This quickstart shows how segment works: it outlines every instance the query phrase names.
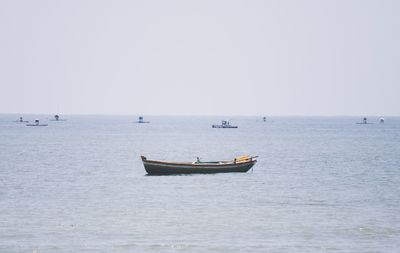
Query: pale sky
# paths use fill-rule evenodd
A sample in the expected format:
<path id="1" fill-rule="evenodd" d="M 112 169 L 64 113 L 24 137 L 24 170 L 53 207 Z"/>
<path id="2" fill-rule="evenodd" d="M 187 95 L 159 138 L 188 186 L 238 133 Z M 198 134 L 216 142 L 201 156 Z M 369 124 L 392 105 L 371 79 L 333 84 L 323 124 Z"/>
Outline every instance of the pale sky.
<path id="1" fill-rule="evenodd" d="M 0 113 L 120 114 L 170 115 L 400 115 L 400 1 L 378 0 L 374 1 L 360 0 L 305 1 L 295 0 L 257 1 L 253 0 L 233 1 L 210 0 L 154 1 L 114 0 L 104 1 L 92 0 L 40 1 L 0 0 Z"/>

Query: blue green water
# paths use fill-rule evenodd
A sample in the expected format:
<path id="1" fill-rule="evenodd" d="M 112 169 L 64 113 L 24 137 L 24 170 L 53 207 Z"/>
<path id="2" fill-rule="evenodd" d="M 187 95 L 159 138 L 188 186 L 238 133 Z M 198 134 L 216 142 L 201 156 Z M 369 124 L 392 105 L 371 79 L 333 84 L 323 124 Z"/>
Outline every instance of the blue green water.
<path id="1" fill-rule="evenodd" d="M 136 124 L 137 116 L 63 116 L 67 121 L 58 122 L 50 121 L 47 115 L 24 115 L 27 121 L 39 117 L 42 123 L 48 123 L 49 127 L 28 127 L 15 121 L 20 115 L 0 115 L 0 252 L 12 253 L 17 252 L 398 252 L 400 245 L 400 118 L 386 117 L 384 124 L 378 124 L 378 117 L 369 117 L 370 125 L 356 125 L 363 117 L 270 117 L 265 123 L 258 117 L 145 117 L 151 124 Z M 259 155 L 258 162 L 250 173 L 173 176 L 147 176 L 140 159 L 140 154 L 152 159 L 180 161 L 194 161 L 198 156 L 206 160 L 228 159 L 243 154 Z M 239 129 L 212 129 L 211 124 L 219 123 L 221 119 L 229 119 Z"/>

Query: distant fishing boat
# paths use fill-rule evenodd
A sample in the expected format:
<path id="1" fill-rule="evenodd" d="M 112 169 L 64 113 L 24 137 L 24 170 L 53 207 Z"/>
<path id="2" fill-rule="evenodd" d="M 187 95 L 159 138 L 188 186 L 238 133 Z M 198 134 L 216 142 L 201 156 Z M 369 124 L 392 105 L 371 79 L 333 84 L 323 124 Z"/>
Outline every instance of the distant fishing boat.
<path id="1" fill-rule="evenodd" d="M 27 123 L 30 121 L 27 121 L 23 120 L 23 117 L 19 117 L 19 120 L 18 120 L 14 122 Z"/>
<path id="2" fill-rule="evenodd" d="M 48 124 L 40 124 L 39 119 L 35 119 L 34 124 L 26 124 L 26 126 L 48 126 Z"/>
<path id="3" fill-rule="evenodd" d="M 217 124 L 212 125 L 212 128 L 238 128 L 238 126 L 236 126 L 230 125 L 230 122 L 228 121 L 223 120 L 221 123 L 221 125 L 217 125 Z"/>
<path id="4" fill-rule="evenodd" d="M 367 123 L 367 118 L 365 117 L 364 117 L 362 122 L 358 122 L 355 124 L 373 124 L 368 122 Z"/>
<path id="5" fill-rule="evenodd" d="M 59 115 L 57 113 L 55 116 L 54 114 L 54 119 L 51 119 L 51 121 L 66 121 L 66 119 L 61 119 Z"/>
<path id="6" fill-rule="evenodd" d="M 169 162 L 152 160 L 148 160 L 146 157 L 142 156 L 141 157 L 143 163 L 146 171 L 149 175 L 157 175 L 180 174 L 205 173 L 217 173 L 240 172 L 246 172 L 253 167 L 257 160 L 256 161 L 257 156 L 251 157 L 246 155 L 227 161 L 213 161 L 203 162 L 198 158 L 193 162 Z"/>
<path id="7" fill-rule="evenodd" d="M 144 121 L 143 116 L 140 116 L 138 119 L 137 123 L 150 123 L 150 121 Z"/>

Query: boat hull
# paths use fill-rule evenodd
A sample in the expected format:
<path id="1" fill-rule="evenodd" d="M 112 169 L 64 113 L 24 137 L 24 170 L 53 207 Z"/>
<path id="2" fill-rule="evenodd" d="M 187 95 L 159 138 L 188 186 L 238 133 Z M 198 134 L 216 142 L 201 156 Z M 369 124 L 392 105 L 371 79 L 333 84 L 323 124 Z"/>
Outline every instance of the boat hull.
<path id="1" fill-rule="evenodd" d="M 149 175 L 158 175 L 181 174 L 189 174 L 222 173 L 240 172 L 244 173 L 251 169 L 257 161 L 252 159 L 252 161 L 241 163 L 237 163 L 223 164 L 213 165 L 209 164 L 205 165 L 199 164 L 184 164 L 164 163 L 153 161 L 143 161 L 144 166 L 146 171 Z"/>
<path id="2" fill-rule="evenodd" d="M 228 125 L 229 126 L 217 125 L 212 125 L 212 128 L 238 128 L 238 126 L 234 126 Z"/>

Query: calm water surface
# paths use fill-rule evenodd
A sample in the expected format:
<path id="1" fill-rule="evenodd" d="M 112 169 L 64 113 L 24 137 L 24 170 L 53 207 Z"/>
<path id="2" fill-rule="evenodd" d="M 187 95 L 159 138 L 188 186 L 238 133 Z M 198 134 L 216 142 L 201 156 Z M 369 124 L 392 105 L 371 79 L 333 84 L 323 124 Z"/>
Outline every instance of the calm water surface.
<path id="1" fill-rule="evenodd" d="M 212 129 L 210 125 L 221 121 L 220 117 L 145 117 L 151 124 L 135 124 L 135 116 L 64 116 L 69 120 L 61 122 L 48 121 L 50 116 L 24 115 L 28 121 L 38 117 L 49 127 L 27 127 L 21 123 L 14 122 L 20 115 L 0 115 L 0 252 L 12 253 L 17 252 L 399 252 L 400 244 L 400 118 L 386 118 L 385 124 L 379 124 L 376 117 L 370 117 L 371 125 L 355 125 L 362 117 L 275 117 L 264 123 L 257 117 L 230 117 L 231 123 L 239 125 L 239 129 Z M 259 160 L 252 172 L 205 175 L 165 176 L 147 176 L 140 160 L 140 155 L 145 155 L 150 159 L 193 161 L 198 156 L 204 159 L 228 159 L 241 154 L 259 155 Z"/>

